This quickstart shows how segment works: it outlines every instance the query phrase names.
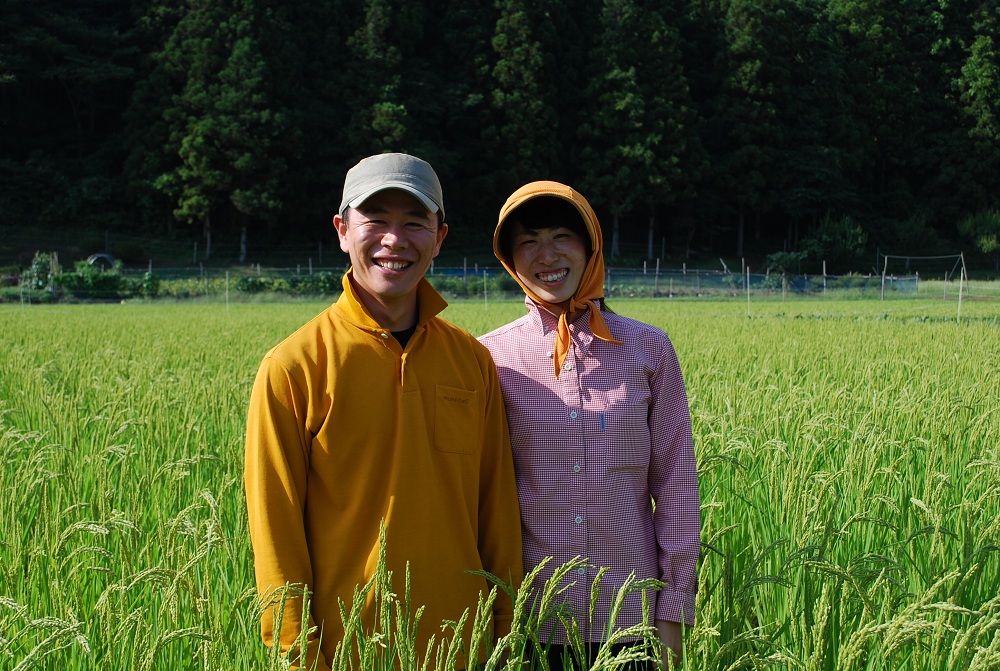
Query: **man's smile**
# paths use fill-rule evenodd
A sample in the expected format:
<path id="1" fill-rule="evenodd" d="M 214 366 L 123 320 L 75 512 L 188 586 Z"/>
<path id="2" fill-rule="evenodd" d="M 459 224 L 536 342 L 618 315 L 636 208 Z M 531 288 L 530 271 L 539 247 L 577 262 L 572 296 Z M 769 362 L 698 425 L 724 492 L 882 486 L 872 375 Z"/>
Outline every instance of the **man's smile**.
<path id="1" fill-rule="evenodd" d="M 412 262 L 399 261 L 385 260 L 376 258 L 372 260 L 377 265 L 388 270 L 402 270 L 412 265 Z"/>

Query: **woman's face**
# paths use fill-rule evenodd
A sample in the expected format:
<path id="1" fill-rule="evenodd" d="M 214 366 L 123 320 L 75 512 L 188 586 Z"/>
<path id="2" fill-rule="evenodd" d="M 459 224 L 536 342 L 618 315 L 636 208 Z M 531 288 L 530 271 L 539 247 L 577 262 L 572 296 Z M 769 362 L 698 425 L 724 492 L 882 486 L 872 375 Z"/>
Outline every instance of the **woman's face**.
<path id="1" fill-rule="evenodd" d="M 547 302 L 565 307 L 578 288 L 588 261 L 585 241 L 572 229 L 565 227 L 526 229 L 521 222 L 516 220 L 509 223 L 512 228 L 512 260 L 516 274 L 526 286 L 530 288 L 537 297 Z"/>

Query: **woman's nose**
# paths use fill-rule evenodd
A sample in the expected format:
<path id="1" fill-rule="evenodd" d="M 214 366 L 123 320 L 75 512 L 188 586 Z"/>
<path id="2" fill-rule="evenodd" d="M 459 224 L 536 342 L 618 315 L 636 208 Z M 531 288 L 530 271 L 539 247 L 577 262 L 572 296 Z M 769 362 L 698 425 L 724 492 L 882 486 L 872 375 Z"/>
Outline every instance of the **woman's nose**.
<path id="1" fill-rule="evenodd" d="M 539 246 L 538 260 L 544 262 L 551 262 L 555 260 L 558 255 L 557 251 L 552 243 L 547 241 L 542 241 Z"/>

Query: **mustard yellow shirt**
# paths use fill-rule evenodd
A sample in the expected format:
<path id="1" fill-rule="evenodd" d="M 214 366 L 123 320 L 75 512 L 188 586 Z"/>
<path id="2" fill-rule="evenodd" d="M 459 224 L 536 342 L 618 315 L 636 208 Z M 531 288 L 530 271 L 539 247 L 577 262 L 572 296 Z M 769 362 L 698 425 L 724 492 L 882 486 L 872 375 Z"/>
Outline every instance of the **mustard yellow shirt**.
<path id="1" fill-rule="evenodd" d="M 486 581 L 466 572 L 483 569 L 518 584 L 523 576 L 520 521 L 507 423 L 496 369 L 488 351 L 467 332 L 436 316 L 447 304 L 424 279 L 418 288 L 419 314 L 417 326 L 405 349 L 364 310 L 351 285 L 348 271 L 340 299 L 269 352 L 261 364 L 250 399 L 246 442 L 245 485 L 258 591 L 265 595 L 287 583 L 307 585 L 313 593 L 309 625 L 319 627 L 309 638 L 308 665 L 315 659 L 324 670 L 344 632 L 337 599 L 350 606 L 355 589 L 372 578 L 378 557 L 380 521 L 385 519 L 387 564 L 394 577 L 394 592 L 402 598 L 406 565 L 409 561 L 413 610 L 426 606 L 418 629 L 417 650 L 422 654 L 432 633 L 440 641 L 442 620 L 457 620 L 467 607 L 473 617 L 479 597 L 490 589 Z M 301 602 L 288 602 L 277 638 L 272 611 L 262 617 L 264 643 L 288 650 L 302 629 Z M 509 630 L 512 614 L 510 600 L 500 595 L 494 608 L 494 628 L 502 634 Z M 367 604 L 362 615 L 367 632 L 373 626 L 373 604 Z"/>

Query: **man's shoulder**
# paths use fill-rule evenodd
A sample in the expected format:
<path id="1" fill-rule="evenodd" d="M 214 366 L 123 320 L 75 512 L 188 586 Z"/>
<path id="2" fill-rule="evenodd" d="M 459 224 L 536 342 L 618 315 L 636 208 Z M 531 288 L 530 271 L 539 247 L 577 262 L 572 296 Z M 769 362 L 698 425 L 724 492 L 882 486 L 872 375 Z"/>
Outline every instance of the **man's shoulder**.
<path id="1" fill-rule="evenodd" d="M 311 353 L 332 337 L 336 329 L 337 316 L 333 306 L 329 306 L 303 324 L 277 344 L 268 352 L 267 356 L 285 362 L 299 360 L 304 357 L 309 357 Z"/>

